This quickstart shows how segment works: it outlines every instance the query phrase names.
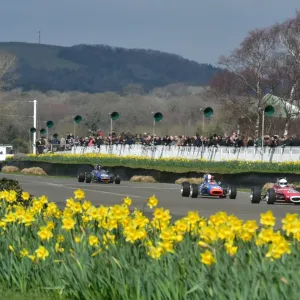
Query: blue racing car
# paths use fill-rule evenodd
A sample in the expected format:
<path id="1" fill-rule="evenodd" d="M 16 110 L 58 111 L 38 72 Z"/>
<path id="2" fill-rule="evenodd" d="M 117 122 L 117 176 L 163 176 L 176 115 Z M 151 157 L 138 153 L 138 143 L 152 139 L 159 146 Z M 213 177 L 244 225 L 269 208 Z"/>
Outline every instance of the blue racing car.
<path id="1" fill-rule="evenodd" d="M 206 174 L 204 177 L 204 182 L 201 184 L 191 184 L 188 182 L 183 182 L 181 188 L 181 194 L 183 197 L 187 197 L 191 196 L 192 198 L 196 198 L 200 195 L 201 196 L 210 196 L 222 198 L 226 198 L 228 195 L 230 199 L 236 199 L 237 194 L 237 190 L 236 187 L 232 186 L 228 187 L 222 187 L 221 184 L 213 180 L 213 176 L 209 175 L 211 174 Z"/>
<path id="2" fill-rule="evenodd" d="M 78 182 L 84 182 L 89 183 L 93 182 L 112 183 L 119 184 L 121 183 L 121 179 L 119 175 L 115 175 L 111 174 L 106 170 L 101 167 L 102 166 L 97 165 L 94 170 L 91 171 L 91 173 L 84 172 L 80 172 L 78 175 Z"/>

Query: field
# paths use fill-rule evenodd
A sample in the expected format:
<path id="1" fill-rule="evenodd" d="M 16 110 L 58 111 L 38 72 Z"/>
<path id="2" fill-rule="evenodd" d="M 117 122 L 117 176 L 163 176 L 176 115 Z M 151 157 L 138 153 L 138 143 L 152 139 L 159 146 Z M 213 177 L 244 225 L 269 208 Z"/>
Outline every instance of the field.
<path id="1" fill-rule="evenodd" d="M 35 198 L 19 188 L 17 182 L 12 183 L 3 179 L 0 183 L 1 188 L 0 223 L 0 285 L 3 295 L 21 295 L 9 299 L 23 299 L 27 297 L 39 299 L 117 299 L 288 299 L 297 299 L 300 286 L 299 273 L 300 219 L 298 215 L 287 215 L 282 221 L 282 231 L 278 231 L 274 228 L 275 220 L 271 210 L 261 214 L 260 224 L 254 221 L 244 221 L 220 211 L 206 219 L 195 211 L 190 211 L 186 217 L 173 222 L 169 210 L 159 206 L 159 200 L 153 195 L 146 199 L 144 207 L 149 207 L 153 212 L 153 217 L 146 217 L 144 212 L 134 209 L 131 198 L 116 199 L 116 205 L 109 207 L 102 206 L 96 207 L 86 199 L 84 191 L 77 189 L 66 201 L 65 209 L 61 210 L 55 203 L 49 202 L 46 196 Z"/>
<path id="2" fill-rule="evenodd" d="M 64 155 L 54 154 L 44 154 L 42 155 L 28 155 L 21 159 L 31 161 L 37 161 L 55 163 L 78 164 L 101 164 L 107 167 L 112 167 L 121 166 L 133 168 L 153 169 L 156 170 L 176 173 L 193 172 L 206 172 L 226 174 L 232 174 L 250 172 L 273 173 L 287 173 L 300 174 L 300 161 L 277 163 L 272 163 L 256 161 L 223 161 L 217 162 L 202 160 L 191 160 L 179 158 L 177 159 L 169 159 L 165 158 L 159 159 L 152 159 L 147 157 L 133 156 L 127 156 L 123 157 L 115 155 L 99 154 L 68 154 Z"/>

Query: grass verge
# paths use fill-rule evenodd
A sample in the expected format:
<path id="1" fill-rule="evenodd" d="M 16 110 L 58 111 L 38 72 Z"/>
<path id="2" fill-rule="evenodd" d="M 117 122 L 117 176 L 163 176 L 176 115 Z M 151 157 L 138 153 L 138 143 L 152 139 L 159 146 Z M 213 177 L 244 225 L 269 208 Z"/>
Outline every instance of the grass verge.
<path id="1" fill-rule="evenodd" d="M 125 167 L 135 169 L 150 169 L 160 171 L 176 173 L 185 173 L 189 172 L 204 173 L 235 174 L 254 172 L 257 173 L 283 173 L 300 174 L 300 161 L 296 162 L 276 163 L 263 162 L 231 161 L 214 161 L 179 159 L 153 159 L 146 157 L 122 157 L 113 155 L 93 154 L 72 155 L 72 154 L 61 155 L 53 154 L 45 154 L 36 156 L 29 155 L 21 159 L 26 161 L 41 162 L 64 164 L 100 164 L 107 167 Z"/>

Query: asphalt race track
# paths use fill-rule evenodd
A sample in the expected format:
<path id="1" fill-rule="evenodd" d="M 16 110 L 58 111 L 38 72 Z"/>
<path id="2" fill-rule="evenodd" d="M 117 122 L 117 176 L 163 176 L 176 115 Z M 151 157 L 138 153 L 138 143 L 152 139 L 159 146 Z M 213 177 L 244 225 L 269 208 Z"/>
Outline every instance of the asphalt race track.
<path id="1" fill-rule="evenodd" d="M 65 200 L 73 196 L 73 191 L 79 188 L 85 191 L 87 199 L 91 201 L 94 205 L 108 205 L 121 204 L 124 197 L 129 196 L 132 200 L 132 207 L 142 209 L 147 198 L 154 194 L 158 198 L 160 207 L 169 208 L 175 220 L 182 217 L 190 211 L 198 211 L 201 216 L 207 217 L 219 211 L 224 211 L 230 214 L 234 214 L 238 217 L 244 220 L 260 220 L 260 213 L 272 210 L 277 219 L 277 226 L 281 226 L 280 219 L 284 217 L 286 213 L 300 213 L 300 207 L 293 204 L 279 203 L 272 205 L 268 205 L 264 202 L 257 204 L 251 204 L 248 192 L 238 192 L 236 200 L 213 198 L 200 198 L 194 199 L 181 197 L 180 190 L 180 185 L 170 184 L 137 183 L 123 182 L 119 185 L 114 184 L 80 183 L 77 181 L 77 177 L 71 178 L 46 177 L 15 175 L 9 175 L 1 173 L 0 178 L 4 177 L 18 180 L 24 190 L 36 196 L 46 195 L 50 201 L 56 202 L 60 207 L 64 207 Z M 151 211 L 147 206 L 144 211 L 148 217 Z"/>

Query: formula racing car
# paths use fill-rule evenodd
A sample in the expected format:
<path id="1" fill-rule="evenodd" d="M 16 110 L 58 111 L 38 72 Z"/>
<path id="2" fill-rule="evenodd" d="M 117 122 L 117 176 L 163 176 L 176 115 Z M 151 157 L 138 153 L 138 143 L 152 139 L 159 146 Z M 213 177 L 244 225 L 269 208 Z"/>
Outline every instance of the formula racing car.
<path id="1" fill-rule="evenodd" d="M 120 176 L 111 174 L 106 170 L 101 167 L 102 166 L 97 165 L 94 170 L 91 171 L 91 173 L 84 172 L 80 172 L 78 175 L 78 182 L 84 182 L 89 183 L 94 182 L 111 183 L 120 184 L 121 180 Z"/>
<path id="2" fill-rule="evenodd" d="M 268 205 L 269 204 L 273 204 L 278 201 L 279 202 L 285 202 L 289 203 L 300 204 L 300 188 L 295 188 L 291 185 L 289 185 L 287 180 L 284 176 L 284 178 L 278 178 L 276 183 L 270 188 L 269 187 L 266 191 L 262 191 L 262 188 L 258 187 L 254 187 L 251 189 L 250 198 L 251 202 L 256 204 L 261 202 L 262 201 L 266 201 Z"/>
<path id="3" fill-rule="evenodd" d="M 236 187 L 232 186 L 228 187 L 223 187 L 220 182 L 218 183 L 214 180 L 212 175 L 208 174 L 207 173 L 204 177 L 204 182 L 201 184 L 191 184 L 188 182 L 183 182 L 181 188 L 181 193 L 182 197 L 187 197 L 191 196 L 193 198 L 198 198 L 198 196 L 210 196 L 222 198 L 226 198 L 228 195 L 230 199 L 236 199 L 237 194 L 237 190 Z"/>

